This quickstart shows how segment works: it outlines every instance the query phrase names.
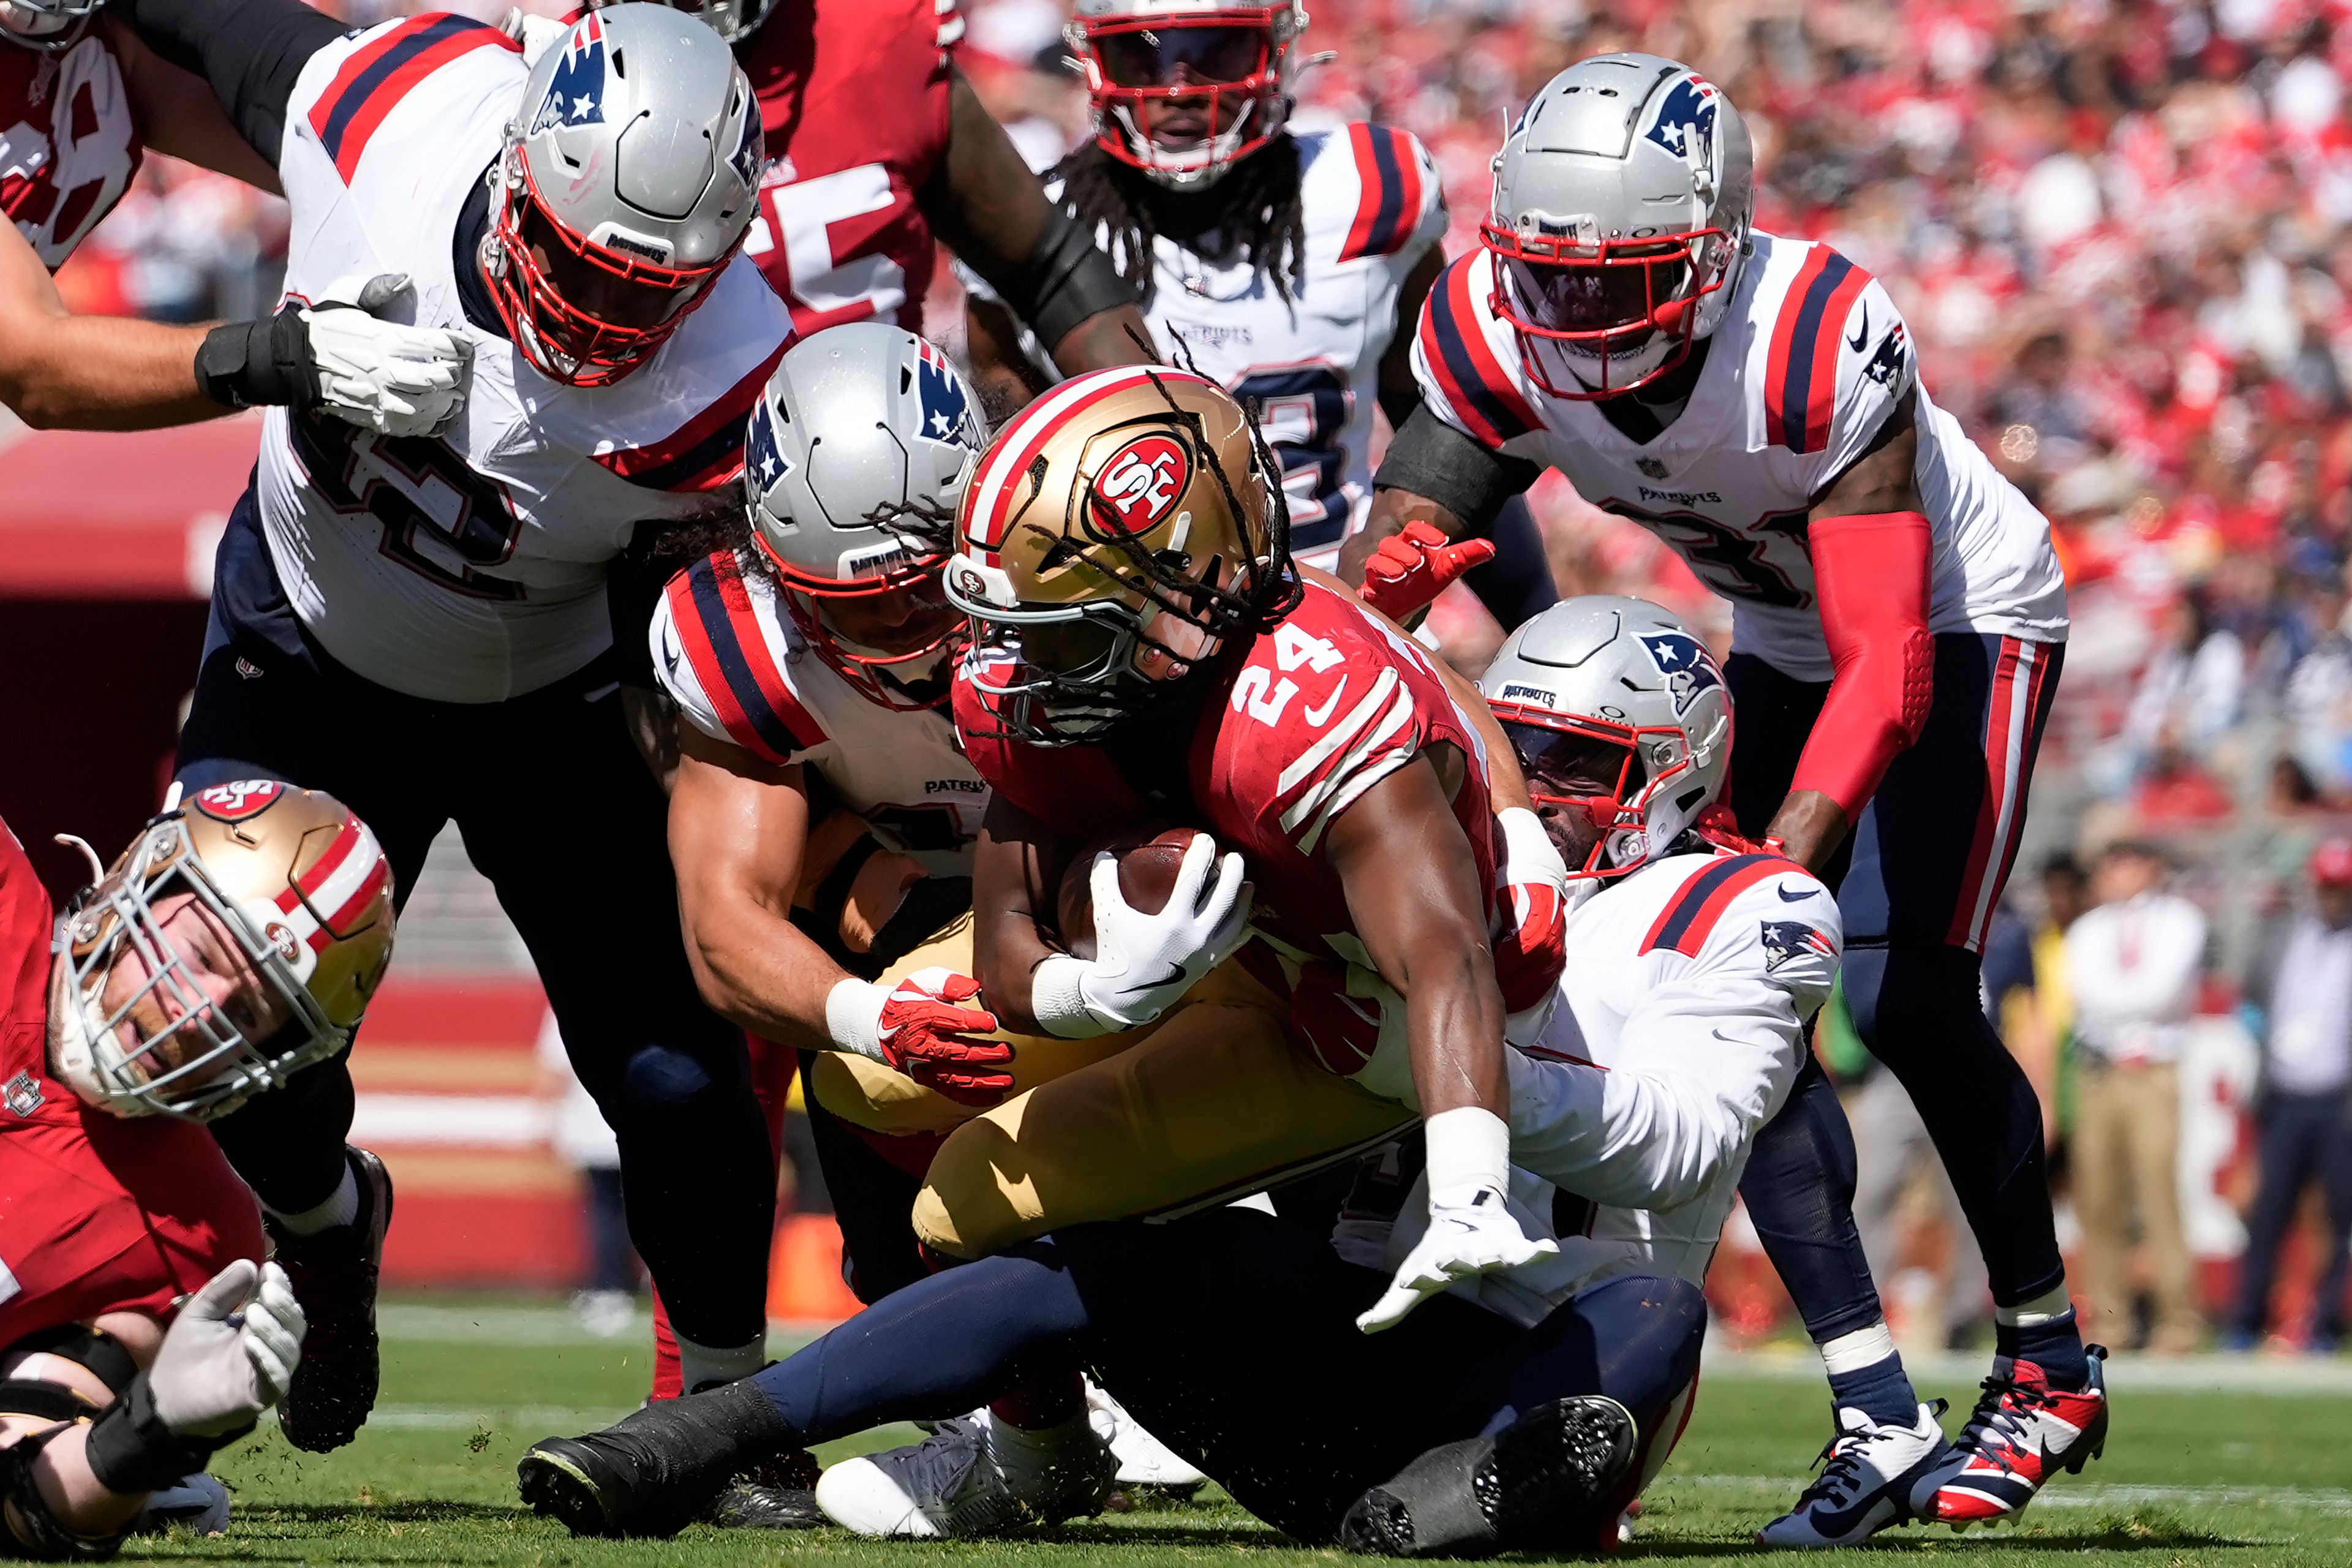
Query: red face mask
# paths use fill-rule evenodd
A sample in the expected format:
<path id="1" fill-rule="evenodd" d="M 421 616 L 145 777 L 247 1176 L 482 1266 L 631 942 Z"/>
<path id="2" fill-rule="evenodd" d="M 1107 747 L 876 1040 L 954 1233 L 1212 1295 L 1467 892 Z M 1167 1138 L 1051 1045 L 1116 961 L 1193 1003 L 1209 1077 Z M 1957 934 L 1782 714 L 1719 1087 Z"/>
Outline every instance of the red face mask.
<path id="1" fill-rule="evenodd" d="M 1202 168 L 1239 159 L 1265 145 L 1281 127 L 1274 109 L 1283 91 L 1275 18 L 1287 7 L 1238 6 L 1177 16 L 1127 17 L 1086 22 L 1080 51 L 1088 72 L 1091 100 L 1104 121 L 1097 140 L 1106 152 L 1132 167 L 1160 170 Z M 1242 132 L 1232 146 L 1219 145 L 1238 128 Z M 1140 153 L 1127 132 L 1150 149 Z"/>
<path id="2" fill-rule="evenodd" d="M 1724 230 L 1714 228 L 1584 245 L 1572 238 L 1523 235 L 1490 222 L 1481 225 L 1481 244 L 1496 257 L 1490 308 L 1520 335 L 1523 363 L 1530 377 L 1548 395 L 1581 402 L 1617 395 L 1653 383 L 1684 363 L 1694 341 L 1701 300 L 1723 287 L 1730 270 L 1722 263 L 1733 241 Z M 1569 386 L 1556 385 L 1542 355 L 1529 352 L 1529 339 L 1577 350 L 1576 363 L 1591 365 L 1599 385 L 1572 375 Z M 1658 364 L 1622 382 L 1612 381 L 1613 359 L 1648 346 L 1662 332 L 1676 340 Z"/>

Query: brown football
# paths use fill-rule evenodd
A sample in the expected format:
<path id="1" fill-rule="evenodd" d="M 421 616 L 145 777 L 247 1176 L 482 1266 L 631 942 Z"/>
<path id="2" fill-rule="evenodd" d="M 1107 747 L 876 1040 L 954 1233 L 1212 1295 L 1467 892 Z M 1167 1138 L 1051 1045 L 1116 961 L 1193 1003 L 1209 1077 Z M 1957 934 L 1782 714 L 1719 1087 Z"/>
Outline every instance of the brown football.
<path id="1" fill-rule="evenodd" d="M 1184 852 L 1200 830 L 1188 827 L 1157 829 L 1143 825 L 1103 836 L 1083 845 L 1067 867 L 1057 900 L 1058 925 L 1067 949 L 1077 957 L 1092 959 L 1096 948 L 1090 873 L 1097 854 L 1107 849 L 1118 858 L 1120 892 L 1129 906 L 1141 913 L 1157 913 L 1163 910 L 1177 879 Z"/>

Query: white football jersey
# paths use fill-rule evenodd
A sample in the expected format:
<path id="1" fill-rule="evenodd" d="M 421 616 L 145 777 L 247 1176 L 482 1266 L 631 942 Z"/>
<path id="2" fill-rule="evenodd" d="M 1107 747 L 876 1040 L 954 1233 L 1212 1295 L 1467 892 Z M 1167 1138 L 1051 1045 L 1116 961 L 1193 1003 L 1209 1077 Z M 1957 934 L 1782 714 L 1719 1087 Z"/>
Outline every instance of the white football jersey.
<path id="1" fill-rule="evenodd" d="M 1265 431 L 1285 469 L 1295 553 L 1311 565 L 1332 567 L 1341 539 L 1362 525 L 1372 500 L 1370 448 L 1380 363 L 1396 333 L 1397 298 L 1403 281 L 1448 226 L 1441 179 L 1427 151 L 1409 132 L 1358 121 L 1333 130 L 1296 132 L 1301 164 L 1304 274 L 1286 301 L 1269 278 L 1244 261 L 1211 262 L 1161 234 L 1155 238 L 1153 296 L 1144 311 L 1162 355 L 1218 382 L 1240 400 L 1257 399 Z M 988 298 L 987 286 L 960 268 L 966 288 Z M 1059 184 L 1048 183 L 1048 195 L 1059 200 Z"/>
<path id="2" fill-rule="evenodd" d="M 1527 373 L 1515 331 L 1492 311 L 1496 258 L 1484 249 L 1454 261 L 1433 290 L 1412 353 L 1422 392 L 1439 416 L 1490 447 L 1559 469 L 1588 502 L 1639 522 L 1680 553 L 1701 581 L 1733 605 L 1734 645 L 1800 680 L 1828 681 L 1834 674 L 1819 617 L 1806 530 L 1809 508 L 1870 446 L 1906 393 L 1916 390 L 1916 484 L 1933 529 L 1929 629 L 1936 633 L 1976 631 L 2044 642 L 2063 640 L 2068 627 L 2065 590 L 2046 521 L 1920 385 L 1905 325 L 1881 284 L 1826 245 L 1759 234 L 1682 414 L 1648 443 L 1618 431 L 1594 403 L 1549 397 Z"/>
<path id="3" fill-rule="evenodd" d="M 811 648 L 762 573 L 747 571 L 730 551 L 706 557 L 672 579 L 661 599 L 649 633 L 656 672 L 688 722 L 711 738 L 740 747 L 772 763 L 802 763 L 816 772 L 841 804 L 866 818 L 878 843 L 913 857 L 933 876 L 971 876 L 972 848 L 991 793 L 960 750 L 947 710 L 891 710 L 865 697 Z"/>
<path id="4" fill-rule="evenodd" d="M 616 384 L 573 389 L 541 376 L 506 338 L 470 322 L 460 302 L 458 268 L 476 265 L 464 216 L 500 152 L 503 124 L 517 114 L 527 72 L 517 47 L 499 31 L 452 16 L 425 16 L 362 31 L 323 48 L 305 65 L 290 100 L 280 174 L 293 212 L 287 292 L 315 300 L 339 280 L 404 272 L 416 289 L 413 321 L 461 331 L 476 345 L 470 392 L 457 423 L 441 438 L 380 437 L 333 419 L 268 411 L 258 470 L 260 509 L 273 560 L 300 622 L 334 658 L 374 683 L 425 699 L 480 703 L 522 695 L 576 671 L 611 646 L 605 569 L 640 523 L 692 516 L 739 475 L 748 413 L 791 333 L 786 310 L 751 264 L 730 264 L 702 303 L 649 362 Z"/>
<path id="5" fill-rule="evenodd" d="M 1754 1134 L 1783 1104 L 1806 1058 L 1808 1024 L 1829 996 L 1838 971 L 1843 931 L 1834 899 L 1816 878 L 1777 855 L 1699 853 L 1671 857 L 1601 887 L 1570 913 L 1559 1002 L 1539 1038 L 1506 1054 L 1511 1076 L 1512 1208 L 1529 1234 L 1558 1237 L 1561 1254 L 1459 1290 L 1508 1317 L 1530 1323 L 1592 1279 L 1625 1273 L 1673 1275 L 1701 1284 L 1736 1194 Z M 1426 1225 L 1426 1200 L 1417 1192 L 1391 1236 L 1391 1263 L 1399 1262 Z"/>

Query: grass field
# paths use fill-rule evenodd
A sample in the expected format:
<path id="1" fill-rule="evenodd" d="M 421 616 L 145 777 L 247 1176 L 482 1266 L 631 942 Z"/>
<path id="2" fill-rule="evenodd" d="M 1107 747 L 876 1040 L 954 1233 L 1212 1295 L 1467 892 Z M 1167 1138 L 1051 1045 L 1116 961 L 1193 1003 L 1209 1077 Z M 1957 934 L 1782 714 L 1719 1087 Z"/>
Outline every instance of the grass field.
<path id="1" fill-rule="evenodd" d="M 694 1529 L 670 1544 L 578 1542 L 516 1507 L 513 1464 L 532 1439 L 603 1424 L 635 1402 L 646 1383 L 644 1340 L 595 1341 L 578 1334 L 560 1309 L 439 1301 L 388 1307 L 384 1401 L 355 1446 L 325 1458 L 294 1452 L 269 1426 L 215 1467 L 236 1490 L 237 1516 L 227 1537 L 134 1542 L 127 1559 L 414 1564 L 425 1568 L 518 1563 L 551 1568 L 740 1568 L 785 1561 L 867 1568 L 939 1563 L 1050 1568 L 1162 1568 L 1219 1561 L 1281 1568 L 1339 1554 L 1296 1549 L 1228 1503 L 1141 1510 L 1022 1541 L 958 1545 L 874 1545 L 831 1531 L 782 1534 Z M 1958 1536 L 1945 1529 L 1894 1531 L 1873 1550 L 1988 1566 L 2075 1563 L 2284 1568 L 2352 1563 L 2352 1384 L 2340 1363 L 2320 1380 L 2279 1368 L 2278 1390 L 2252 1393 L 2134 1385 L 2129 1368 L 2116 1374 L 2116 1427 L 2103 1461 L 2049 1491 L 2021 1529 Z M 1748 1535 L 1793 1497 L 1828 1422 L 1818 1379 L 1795 1363 L 1708 1373 L 1694 1423 L 1662 1480 L 1651 1489 L 1636 1557 L 1797 1561 L 1750 1546 Z M 1973 1391 L 1957 1364 L 1921 1378 L 1923 1391 L 1963 1402 Z M 828 1458 L 906 1439 L 908 1427 L 841 1444 Z"/>

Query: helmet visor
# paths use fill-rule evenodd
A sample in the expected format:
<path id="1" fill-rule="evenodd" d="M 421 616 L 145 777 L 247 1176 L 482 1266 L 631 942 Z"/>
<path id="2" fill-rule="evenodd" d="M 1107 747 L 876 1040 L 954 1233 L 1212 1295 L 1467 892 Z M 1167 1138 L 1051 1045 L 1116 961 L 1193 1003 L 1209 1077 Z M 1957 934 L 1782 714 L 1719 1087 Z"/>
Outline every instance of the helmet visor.
<path id="1" fill-rule="evenodd" d="M 1129 89 L 1178 89 L 1192 85 L 1229 85 L 1245 82 L 1267 70 L 1272 52 L 1270 37 L 1265 27 L 1220 23 L 1188 26 L 1161 24 L 1148 27 L 1115 30 L 1097 27 L 1090 32 L 1104 79 L 1113 86 Z"/>
<path id="2" fill-rule="evenodd" d="M 1631 740 L 1504 719 L 1501 723 L 1535 795 L 1563 799 L 1603 796 L 1622 801 L 1643 780 L 1643 769 Z"/>
<path id="3" fill-rule="evenodd" d="M 1514 258 L 1508 263 L 1512 288 L 1523 308 L 1538 326 L 1565 334 L 1607 333 L 1617 338 L 1617 350 L 1631 349 L 1658 328 L 1655 319 L 1660 307 L 1681 296 L 1689 277 L 1688 255 L 1681 246 L 1644 254 L 1602 256 L 1588 262 Z"/>
<path id="4" fill-rule="evenodd" d="M 525 202 L 519 216 L 519 231 L 547 286 L 577 313 L 607 326 L 627 329 L 648 329 L 662 326 L 688 308 L 714 274 L 707 271 L 685 276 L 670 268 L 618 269 L 591 255 L 581 241 L 562 233 L 559 226 L 533 202 Z"/>

